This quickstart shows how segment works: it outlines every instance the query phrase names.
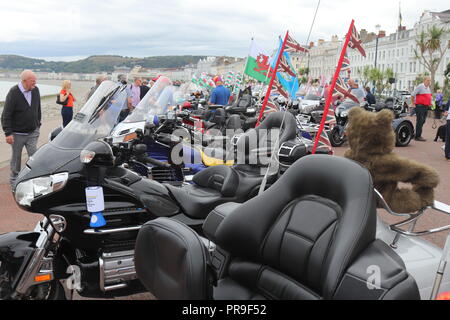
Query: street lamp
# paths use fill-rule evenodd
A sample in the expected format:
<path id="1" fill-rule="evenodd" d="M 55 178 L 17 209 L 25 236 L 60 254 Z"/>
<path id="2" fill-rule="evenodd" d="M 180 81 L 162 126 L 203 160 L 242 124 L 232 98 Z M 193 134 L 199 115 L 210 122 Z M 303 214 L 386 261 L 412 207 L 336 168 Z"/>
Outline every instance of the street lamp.
<path id="1" fill-rule="evenodd" d="M 375 61 L 374 66 L 376 69 L 377 65 L 377 55 L 378 47 L 379 33 L 381 26 L 382 25 L 377 24 L 375 27 L 377 31 L 376 38 L 376 44 Z"/>

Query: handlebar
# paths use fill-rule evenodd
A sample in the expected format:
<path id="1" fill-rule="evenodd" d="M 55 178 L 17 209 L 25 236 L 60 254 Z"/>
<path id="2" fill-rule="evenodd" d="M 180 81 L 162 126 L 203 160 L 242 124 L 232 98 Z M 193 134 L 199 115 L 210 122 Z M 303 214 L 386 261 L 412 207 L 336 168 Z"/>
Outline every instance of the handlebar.
<path id="1" fill-rule="evenodd" d="M 170 168 L 171 166 L 170 164 L 166 163 L 160 161 L 149 157 L 145 155 L 140 155 L 142 156 L 137 157 L 137 160 L 144 163 L 151 164 L 155 166 L 167 168 Z"/>

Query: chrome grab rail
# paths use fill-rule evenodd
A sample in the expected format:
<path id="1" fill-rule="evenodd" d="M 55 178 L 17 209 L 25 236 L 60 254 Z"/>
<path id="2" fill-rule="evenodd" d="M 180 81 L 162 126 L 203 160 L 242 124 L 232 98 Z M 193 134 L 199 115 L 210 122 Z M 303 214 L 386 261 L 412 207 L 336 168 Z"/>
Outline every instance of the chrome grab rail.
<path id="1" fill-rule="evenodd" d="M 404 217 L 408 217 L 407 219 L 391 225 L 388 227 L 393 231 L 408 236 L 422 236 L 447 230 L 450 230 L 450 225 L 419 231 L 413 231 L 415 224 L 420 217 L 429 209 L 433 209 L 442 213 L 450 215 L 450 206 L 444 203 L 435 200 L 433 205 L 425 207 L 421 209 L 416 213 L 397 213 L 392 210 L 386 202 L 383 197 L 378 190 L 374 189 L 376 195 L 380 203 L 385 210 L 390 214 L 395 216 Z M 399 228 L 402 226 L 410 224 L 413 223 L 411 228 L 407 231 Z"/>
<path id="2" fill-rule="evenodd" d="M 140 226 L 125 227 L 123 228 L 103 229 L 86 229 L 82 232 L 85 234 L 92 235 L 100 235 L 117 233 L 129 231 L 137 231 L 141 229 L 142 225 L 138 225 Z"/>

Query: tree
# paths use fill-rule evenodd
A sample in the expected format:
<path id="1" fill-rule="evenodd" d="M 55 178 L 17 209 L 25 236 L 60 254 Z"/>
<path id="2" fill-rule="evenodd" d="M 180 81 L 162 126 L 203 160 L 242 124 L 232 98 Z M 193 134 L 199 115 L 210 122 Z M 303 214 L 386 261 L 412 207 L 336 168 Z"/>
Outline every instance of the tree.
<path id="1" fill-rule="evenodd" d="M 378 94 L 381 94 L 384 90 L 390 88 L 391 86 L 391 82 L 390 84 L 389 79 L 394 77 L 394 72 L 391 68 L 387 68 L 384 72 L 377 68 L 373 68 L 369 67 L 366 71 L 368 81 L 375 83 L 375 86 Z"/>
<path id="2" fill-rule="evenodd" d="M 371 66 L 366 65 L 366 66 L 362 67 L 364 68 L 358 67 L 356 71 L 360 78 L 364 88 L 365 87 L 370 83 L 370 76 Z"/>
<path id="3" fill-rule="evenodd" d="M 298 71 L 298 73 L 300 76 L 307 75 L 305 76 L 309 75 L 310 70 L 309 69 L 308 67 L 304 68 L 300 68 Z"/>
<path id="4" fill-rule="evenodd" d="M 431 79 L 431 84 L 430 84 L 432 92 L 434 92 L 435 82 L 435 78 L 436 72 L 446 52 L 449 47 L 449 42 L 444 42 L 443 37 L 450 32 L 443 27 L 432 26 L 432 27 L 427 29 L 427 31 L 422 31 L 416 39 L 416 43 L 417 47 L 414 51 L 416 57 L 423 66 L 429 71 Z"/>

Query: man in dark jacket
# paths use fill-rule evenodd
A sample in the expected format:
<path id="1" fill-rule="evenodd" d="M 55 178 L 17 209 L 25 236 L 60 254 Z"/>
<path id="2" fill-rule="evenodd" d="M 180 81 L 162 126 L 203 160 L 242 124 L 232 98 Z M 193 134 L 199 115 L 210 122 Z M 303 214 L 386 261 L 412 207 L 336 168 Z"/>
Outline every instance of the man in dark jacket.
<path id="1" fill-rule="evenodd" d="M 21 158 L 23 147 L 25 147 L 29 157 L 33 155 L 37 148 L 37 143 L 39 136 L 39 129 L 41 125 L 41 103 L 39 90 L 36 86 L 36 75 L 30 70 L 24 70 L 21 74 L 21 80 L 18 85 L 11 88 L 7 95 L 1 119 L 2 125 L 6 138 L 6 142 L 12 146 L 12 155 L 10 165 L 11 171 L 10 182 L 12 188 L 21 169 Z"/>
<path id="2" fill-rule="evenodd" d="M 369 105 L 376 104 L 376 100 L 375 96 L 371 93 L 371 91 L 369 87 L 367 87 L 365 88 L 366 92 L 366 101 L 367 101 Z"/>

